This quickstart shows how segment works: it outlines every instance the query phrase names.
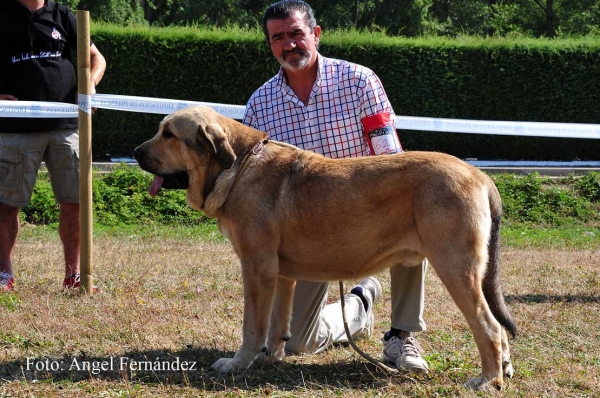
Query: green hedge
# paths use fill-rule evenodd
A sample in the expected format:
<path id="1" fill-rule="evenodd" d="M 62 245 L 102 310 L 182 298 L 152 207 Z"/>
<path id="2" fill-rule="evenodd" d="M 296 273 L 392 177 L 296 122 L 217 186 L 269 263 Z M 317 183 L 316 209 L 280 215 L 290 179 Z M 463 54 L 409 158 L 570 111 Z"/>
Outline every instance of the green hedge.
<path id="1" fill-rule="evenodd" d="M 600 91 L 599 86 L 600 40 L 588 39 L 558 41 L 466 38 L 451 40 L 438 38 L 424 39 L 397 38 L 354 32 L 324 32 L 320 51 L 323 55 L 345 59 L 368 66 L 378 74 L 398 115 L 465 119 L 585 123 L 600 123 Z M 260 31 L 228 30 L 202 30 L 190 28 L 129 28 L 95 25 L 91 35 L 109 63 L 107 72 L 99 88 L 100 93 L 119 94 L 244 105 L 253 91 L 277 72 L 278 67 Z M 398 135 L 407 150 L 435 150 L 449 153 L 462 158 L 552 160 L 598 159 L 600 140 L 541 138 L 405 131 L 401 130 Z M 94 153 L 95 157 L 130 155 L 133 148 L 153 135 L 163 115 L 158 115 L 102 110 L 94 116 Z"/>
<path id="2" fill-rule="evenodd" d="M 192 226 L 207 222 L 212 223 L 204 214 L 191 208 L 186 202 L 186 190 L 160 190 L 160 194 L 153 198 L 147 193 L 152 181 L 152 175 L 141 170 L 137 167 L 119 165 L 109 173 L 93 173 L 93 206 L 94 222 L 106 226 L 135 225 L 160 225 L 164 224 Z M 52 224 L 58 222 L 59 206 L 55 199 L 51 186 L 48 173 L 40 172 L 33 193 L 30 205 L 22 209 L 22 220 L 32 224 Z"/>

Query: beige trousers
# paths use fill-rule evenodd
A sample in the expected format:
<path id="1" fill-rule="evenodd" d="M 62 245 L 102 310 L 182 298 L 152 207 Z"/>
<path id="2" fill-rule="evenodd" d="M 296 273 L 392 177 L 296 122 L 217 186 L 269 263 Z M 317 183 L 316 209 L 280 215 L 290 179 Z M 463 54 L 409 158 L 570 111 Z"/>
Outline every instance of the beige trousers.
<path id="1" fill-rule="evenodd" d="M 291 330 L 291 338 L 285 345 L 286 352 L 293 353 L 318 353 L 328 348 L 333 344 L 347 341 L 342 318 L 341 304 L 339 300 L 331 304 L 327 304 L 328 282 L 319 282 L 297 281 L 294 297 Z M 415 332 L 426 330 L 426 325 L 423 319 L 424 301 L 424 282 L 428 263 L 425 259 L 420 266 L 406 267 L 400 265 L 390 268 L 392 310 L 390 327 L 406 331 Z M 366 331 L 368 327 L 368 316 L 359 297 L 353 294 L 346 294 L 344 297 L 348 324 L 351 335 L 354 337 Z"/>

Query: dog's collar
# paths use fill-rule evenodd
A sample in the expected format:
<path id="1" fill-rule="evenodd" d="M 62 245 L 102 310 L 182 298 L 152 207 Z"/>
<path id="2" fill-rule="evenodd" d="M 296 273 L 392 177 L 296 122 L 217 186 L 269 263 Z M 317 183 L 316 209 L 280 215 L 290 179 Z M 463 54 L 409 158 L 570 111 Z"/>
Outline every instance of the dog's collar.
<path id="1" fill-rule="evenodd" d="M 265 146 L 269 141 L 268 139 L 264 139 L 258 143 L 250 150 L 246 153 L 243 159 L 239 169 L 230 189 L 229 193 L 231 193 L 244 172 L 247 167 L 252 156 L 261 153 Z"/>

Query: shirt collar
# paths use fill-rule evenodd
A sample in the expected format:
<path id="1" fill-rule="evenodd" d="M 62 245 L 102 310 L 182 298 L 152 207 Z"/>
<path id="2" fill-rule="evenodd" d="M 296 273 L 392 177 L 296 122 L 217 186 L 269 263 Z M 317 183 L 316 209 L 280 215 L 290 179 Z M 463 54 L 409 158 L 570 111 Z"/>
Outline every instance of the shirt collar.
<path id="1" fill-rule="evenodd" d="M 324 63 L 325 58 L 319 53 L 317 53 L 317 62 L 318 66 L 317 70 L 317 74 L 314 85 L 313 85 L 311 97 L 317 92 L 325 75 L 325 67 Z M 285 75 L 285 69 L 281 65 L 277 77 L 277 84 L 283 92 L 289 95 L 295 96 L 292 90 L 288 84 Z"/>
<path id="2" fill-rule="evenodd" d="M 45 9 L 50 12 L 54 10 L 55 6 L 55 2 L 54 4 L 51 0 L 45 0 Z"/>

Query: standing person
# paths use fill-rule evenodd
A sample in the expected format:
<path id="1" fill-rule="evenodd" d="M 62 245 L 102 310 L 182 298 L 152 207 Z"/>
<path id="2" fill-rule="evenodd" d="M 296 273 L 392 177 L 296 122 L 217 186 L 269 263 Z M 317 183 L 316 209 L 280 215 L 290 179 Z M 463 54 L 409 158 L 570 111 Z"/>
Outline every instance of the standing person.
<path id="1" fill-rule="evenodd" d="M 59 234 L 64 248 L 65 266 L 64 288 L 75 288 L 80 286 L 79 195 L 79 139 L 77 118 L 0 118 L 0 291 L 11 291 L 15 283 L 12 260 L 19 231 L 19 211 L 29 204 L 41 162 L 45 161 L 50 175 L 54 194 L 60 205 Z M 77 84 L 72 54 L 77 49 L 77 29 L 75 16 L 63 5 L 56 4 L 49 0 L 5 0 L 0 3 L 0 24 L 3 28 L 3 37 L 0 43 L 0 100 L 22 100 L 60 102 L 77 104 Z M 92 93 L 102 78 L 106 67 L 106 61 L 95 45 L 90 44 Z"/>
<path id="2" fill-rule="evenodd" d="M 271 139 L 281 141 L 334 158 L 369 156 L 371 152 L 364 130 L 376 118 L 394 121 L 394 112 L 378 77 L 368 68 L 342 60 L 323 57 L 318 51 L 321 29 L 316 23 L 313 10 L 303 0 L 283 0 L 269 6 L 263 17 L 262 27 L 272 53 L 281 65 L 280 72 L 254 92 L 247 104 L 243 120 L 243 124 L 268 133 Z M 428 372 L 427 362 L 420 356 L 421 348 L 411 333 L 424 330 L 426 326 L 423 318 L 424 296 L 424 276 L 427 265 L 426 259 L 420 267 L 405 267 L 399 265 L 391 269 L 392 293 L 392 317 L 391 328 L 383 338 L 383 359 L 398 368 L 410 371 Z M 286 344 L 286 351 L 316 353 L 322 351 L 334 343 L 346 341 L 339 302 L 327 305 L 328 283 L 298 281 L 294 297 L 291 331 L 292 337 Z M 381 294 L 381 287 L 376 278 L 371 277 L 359 282 L 344 299 L 349 314 L 351 335 L 371 334 L 373 305 Z M 397 145 L 396 152 L 402 152 L 394 128 L 393 132 Z"/>

